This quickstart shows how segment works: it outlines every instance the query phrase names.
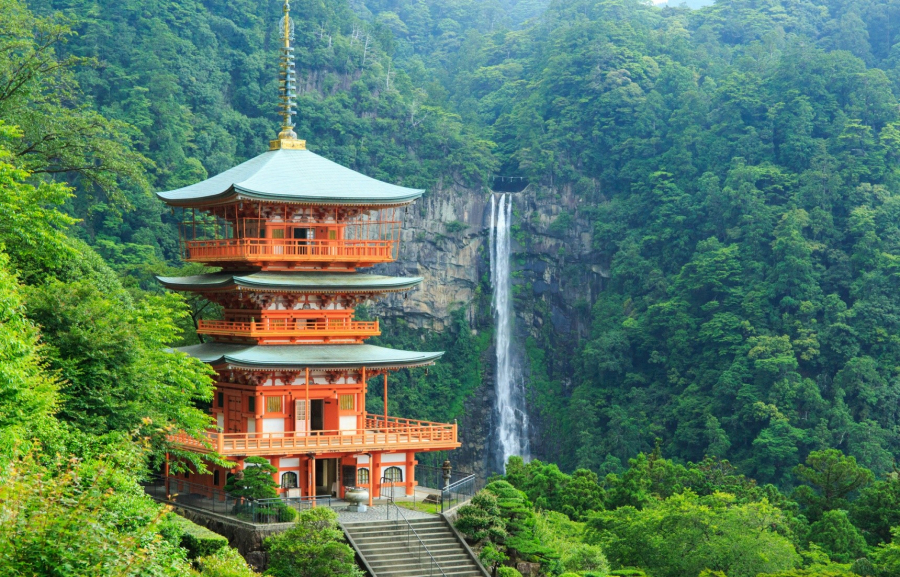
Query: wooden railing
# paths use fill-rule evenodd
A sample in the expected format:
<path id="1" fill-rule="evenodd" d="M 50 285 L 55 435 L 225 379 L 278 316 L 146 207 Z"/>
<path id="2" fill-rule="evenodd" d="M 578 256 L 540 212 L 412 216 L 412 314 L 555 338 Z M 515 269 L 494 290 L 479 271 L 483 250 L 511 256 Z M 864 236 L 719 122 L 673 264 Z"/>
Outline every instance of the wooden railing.
<path id="1" fill-rule="evenodd" d="M 192 261 L 315 261 L 338 262 L 386 262 L 394 260 L 394 250 L 397 240 L 334 240 L 254 239 L 186 240 L 187 260 Z"/>
<path id="2" fill-rule="evenodd" d="M 205 453 L 214 451 L 222 455 L 272 455 L 317 452 L 332 452 L 376 450 L 445 450 L 459 447 L 456 424 L 432 423 L 390 418 L 386 424 L 383 418 L 366 418 L 367 429 L 361 430 L 268 433 L 206 433 L 206 443 L 183 434 L 171 435 L 170 440 L 189 450 Z M 369 422 L 381 425 L 368 429 Z"/>
<path id="3" fill-rule="evenodd" d="M 199 320 L 197 332 L 201 334 L 258 338 L 282 337 L 301 338 L 305 337 L 327 339 L 331 337 L 348 337 L 360 339 L 381 335 L 378 321 L 351 321 L 343 319 L 331 319 L 324 321 L 309 322 L 302 319 L 265 319 L 260 321 L 250 322 L 240 322 L 209 320 Z"/>

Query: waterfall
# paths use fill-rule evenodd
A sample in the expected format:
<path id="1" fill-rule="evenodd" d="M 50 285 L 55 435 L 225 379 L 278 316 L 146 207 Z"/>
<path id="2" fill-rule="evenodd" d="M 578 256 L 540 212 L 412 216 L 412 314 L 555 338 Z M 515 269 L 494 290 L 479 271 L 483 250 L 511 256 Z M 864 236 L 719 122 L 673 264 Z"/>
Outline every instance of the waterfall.
<path id="1" fill-rule="evenodd" d="M 495 382 L 496 403 L 495 414 L 497 418 L 495 458 L 501 472 L 509 457 L 515 455 L 528 458 L 528 426 L 527 415 L 524 409 L 524 389 L 518 368 L 514 360 L 512 346 L 512 307 L 510 273 L 510 229 L 512 213 L 512 195 L 499 193 L 499 202 L 495 202 L 495 195 L 491 195 L 490 250 L 490 268 L 493 293 L 492 310 L 495 322 L 495 339 L 496 359 Z"/>

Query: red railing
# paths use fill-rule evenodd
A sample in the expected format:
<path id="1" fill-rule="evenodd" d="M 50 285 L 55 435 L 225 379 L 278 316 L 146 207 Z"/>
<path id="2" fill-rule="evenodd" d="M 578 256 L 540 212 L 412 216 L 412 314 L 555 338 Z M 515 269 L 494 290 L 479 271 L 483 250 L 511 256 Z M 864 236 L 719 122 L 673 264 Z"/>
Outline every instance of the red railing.
<path id="1" fill-rule="evenodd" d="M 361 338 L 380 335 L 379 321 L 351 321 L 343 319 L 332 319 L 312 322 L 301 319 L 265 319 L 257 322 L 240 322 L 209 320 L 199 320 L 197 333 L 213 335 L 240 336 L 255 338 L 278 337 L 310 338 L 353 337 Z"/>
<path id="2" fill-rule="evenodd" d="M 325 431 L 269 433 L 220 433 L 210 432 L 206 434 L 208 446 L 201 441 L 183 434 L 172 435 L 169 439 L 185 448 L 199 452 L 216 452 L 222 455 L 267 455 L 290 454 L 301 452 L 330 452 L 376 450 L 421 450 L 425 449 L 444 450 L 459 447 L 456 424 L 431 423 L 390 418 L 386 424 L 383 418 L 366 418 L 366 430 Z M 382 425 L 368 429 L 368 422 Z"/>
<path id="3" fill-rule="evenodd" d="M 391 240 L 304 240 L 282 239 L 220 239 L 185 241 L 188 261 L 233 261 L 237 260 L 260 261 L 316 261 L 339 262 L 386 262 L 394 260 L 394 251 L 397 241 Z"/>

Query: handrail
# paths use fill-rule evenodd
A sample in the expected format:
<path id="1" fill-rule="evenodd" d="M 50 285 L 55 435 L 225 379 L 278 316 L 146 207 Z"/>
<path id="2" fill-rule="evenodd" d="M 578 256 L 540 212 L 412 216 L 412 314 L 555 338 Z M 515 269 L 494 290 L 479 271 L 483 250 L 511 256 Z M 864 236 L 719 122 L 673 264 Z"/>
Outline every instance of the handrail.
<path id="1" fill-rule="evenodd" d="M 220 333 L 246 333 L 250 336 L 269 336 L 279 333 L 292 334 L 312 334 L 345 333 L 349 334 L 380 333 L 379 321 L 353 321 L 335 320 L 308 322 L 297 322 L 286 319 L 269 319 L 261 321 L 247 322 L 242 321 L 198 320 L 198 332 L 207 334 Z"/>
<path id="2" fill-rule="evenodd" d="M 281 259 L 289 258 L 293 260 L 346 260 L 361 259 L 392 260 L 397 240 L 376 240 L 356 239 L 328 240 L 310 239 L 306 240 L 294 239 L 242 239 L 187 240 L 183 243 L 188 252 L 188 260 L 207 258 L 219 259 L 230 258 L 248 258 L 275 257 Z"/>
<path id="3" fill-rule="evenodd" d="M 235 433 L 205 432 L 205 439 L 198 439 L 183 433 L 174 433 L 169 436 L 171 441 L 201 452 L 215 451 L 221 454 L 254 454 L 253 451 L 324 449 L 332 450 L 342 448 L 352 450 L 373 445 L 427 446 L 433 443 L 449 443 L 456 444 L 458 439 L 456 424 L 413 422 L 410 424 L 396 423 L 359 430 L 304 431 Z M 367 419 L 367 426 L 377 421 Z"/>
<path id="4" fill-rule="evenodd" d="M 386 476 L 382 476 L 380 480 L 380 497 L 384 499 L 384 488 L 386 483 L 391 483 L 392 489 L 385 506 L 387 519 L 390 520 L 390 506 L 393 506 L 397 513 L 397 521 L 402 518 L 406 525 L 407 533 L 407 548 L 410 549 L 410 532 L 415 537 L 419 544 L 418 553 L 418 562 L 421 567 L 422 563 L 422 549 L 428 555 L 431 561 L 429 568 L 429 577 L 433 577 L 435 566 L 442 576 L 446 577 L 446 574 L 417 533 L 398 505 L 394 502 L 393 491 L 393 480 L 389 480 Z"/>

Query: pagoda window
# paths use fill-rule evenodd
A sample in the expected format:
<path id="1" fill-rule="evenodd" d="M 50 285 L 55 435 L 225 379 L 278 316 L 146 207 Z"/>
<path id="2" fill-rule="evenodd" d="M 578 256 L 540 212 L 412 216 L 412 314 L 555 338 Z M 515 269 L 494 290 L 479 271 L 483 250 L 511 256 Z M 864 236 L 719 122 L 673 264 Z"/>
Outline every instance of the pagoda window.
<path id="1" fill-rule="evenodd" d="M 284 472 L 281 477 L 281 486 L 283 489 L 298 488 L 298 476 L 296 472 Z"/>
<path id="2" fill-rule="evenodd" d="M 395 466 L 386 468 L 384 472 L 384 477 L 387 482 L 398 483 L 403 481 L 403 473 L 401 468 Z"/>
<path id="3" fill-rule="evenodd" d="M 219 486 L 220 478 L 220 472 L 217 468 L 213 473 L 213 485 L 215 486 Z"/>
<path id="4" fill-rule="evenodd" d="M 255 397 L 251 396 L 249 397 L 248 398 L 248 412 L 255 413 Z"/>
<path id="5" fill-rule="evenodd" d="M 339 398 L 339 406 L 340 410 L 345 411 L 351 411 L 355 409 L 355 395 L 351 394 L 341 394 Z"/>
<path id="6" fill-rule="evenodd" d="M 359 468 L 357 474 L 357 484 L 360 486 L 365 486 L 369 485 L 369 479 L 370 477 L 368 468 Z"/>
<path id="7" fill-rule="evenodd" d="M 217 395 L 217 404 L 219 408 L 224 408 L 224 393 L 222 392 L 218 392 Z"/>
<path id="8" fill-rule="evenodd" d="M 266 396 L 266 413 L 283 413 L 283 396 Z"/>

